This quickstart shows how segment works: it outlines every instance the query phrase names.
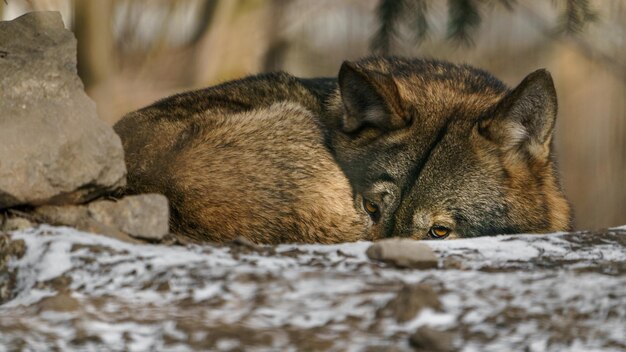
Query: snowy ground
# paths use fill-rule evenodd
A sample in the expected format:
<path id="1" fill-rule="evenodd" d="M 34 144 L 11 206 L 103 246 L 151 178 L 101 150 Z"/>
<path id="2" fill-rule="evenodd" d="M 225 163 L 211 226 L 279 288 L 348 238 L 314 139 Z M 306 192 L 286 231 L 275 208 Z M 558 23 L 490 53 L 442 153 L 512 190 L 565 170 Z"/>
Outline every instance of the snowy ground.
<path id="1" fill-rule="evenodd" d="M 21 259 L 8 262 L 15 279 L 14 298 L 0 306 L 0 351 L 28 350 L 135 351 L 247 350 L 400 351 L 416 349 L 426 351 L 626 351 L 626 227 L 598 233 L 505 236 L 451 241 L 426 241 L 439 255 L 439 269 L 423 270 L 396 269 L 388 265 L 372 262 L 364 254 L 370 242 L 335 245 L 288 245 L 273 247 L 254 247 L 245 245 L 172 247 L 153 245 L 135 245 L 71 229 L 45 226 L 11 234 L 12 240 L 23 240 L 27 249 Z"/>

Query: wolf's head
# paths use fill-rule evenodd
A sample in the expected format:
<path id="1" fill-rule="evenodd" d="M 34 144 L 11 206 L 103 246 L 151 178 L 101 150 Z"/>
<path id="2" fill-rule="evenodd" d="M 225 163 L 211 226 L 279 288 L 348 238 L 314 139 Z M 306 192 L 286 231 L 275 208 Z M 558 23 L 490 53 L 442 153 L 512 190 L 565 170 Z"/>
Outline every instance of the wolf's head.
<path id="1" fill-rule="evenodd" d="M 419 238 L 448 238 L 526 232 L 544 232 L 570 229 L 570 209 L 560 189 L 553 159 L 552 145 L 557 107 L 556 94 L 550 74 L 544 70 L 534 71 L 512 90 L 486 72 L 467 66 L 459 66 L 443 62 L 392 58 L 371 58 L 356 62 L 345 62 L 338 73 L 339 94 L 331 99 L 331 115 L 338 116 L 330 142 L 339 163 L 348 177 L 354 190 L 356 206 L 369 215 L 372 238 L 395 236 Z"/>

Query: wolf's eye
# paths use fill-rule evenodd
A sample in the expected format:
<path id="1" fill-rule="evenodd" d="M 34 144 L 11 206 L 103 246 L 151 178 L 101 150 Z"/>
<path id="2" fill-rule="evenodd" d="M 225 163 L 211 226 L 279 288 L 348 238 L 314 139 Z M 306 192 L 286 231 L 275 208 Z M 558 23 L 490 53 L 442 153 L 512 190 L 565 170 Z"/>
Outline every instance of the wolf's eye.
<path id="1" fill-rule="evenodd" d="M 372 202 L 367 199 L 363 198 L 363 207 L 366 212 L 371 216 L 375 216 L 379 211 L 379 209 L 378 205 Z"/>
<path id="2" fill-rule="evenodd" d="M 449 234 L 451 230 L 445 227 L 441 226 L 432 226 L 429 231 L 429 235 L 431 238 L 438 239 L 442 239 L 446 238 Z"/>

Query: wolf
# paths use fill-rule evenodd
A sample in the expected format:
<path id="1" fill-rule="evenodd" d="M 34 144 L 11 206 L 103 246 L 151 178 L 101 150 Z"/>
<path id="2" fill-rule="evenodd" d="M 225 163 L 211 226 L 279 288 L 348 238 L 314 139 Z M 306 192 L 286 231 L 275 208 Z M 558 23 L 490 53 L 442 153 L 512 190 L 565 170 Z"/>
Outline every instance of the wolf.
<path id="1" fill-rule="evenodd" d="M 556 92 L 550 74 L 542 69 L 531 73 L 511 89 L 487 72 L 476 68 L 437 60 L 390 57 L 371 57 L 343 63 L 336 78 L 299 78 L 283 72 L 261 74 L 166 98 L 123 117 L 113 128 L 122 138 L 128 171 L 127 194 L 159 192 L 170 200 L 172 232 L 198 242 L 223 242 L 242 236 L 256 243 L 332 243 L 399 236 L 417 239 L 445 239 L 516 233 L 543 233 L 571 229 L 571 210 L 559 183 L 553 145 L 557 106 Z"/>

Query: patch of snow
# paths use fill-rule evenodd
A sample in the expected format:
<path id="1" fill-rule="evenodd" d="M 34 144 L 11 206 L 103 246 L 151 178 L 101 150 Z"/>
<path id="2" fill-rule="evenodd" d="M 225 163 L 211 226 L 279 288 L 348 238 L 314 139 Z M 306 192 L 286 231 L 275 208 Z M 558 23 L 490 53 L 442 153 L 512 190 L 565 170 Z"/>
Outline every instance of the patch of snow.
<path id="1" fill-rule="evenodd" d="M 622 341 L 626 327 L 626 276 L 576 271 L 603 262 L 625 262 L 625 248 L 606 243 L 577 247 L 560 234 L 504 236 L 447 241 L 426 241 L 440 257 L 460 256 L 465 269 L 399 270 L 383 264 L 370 262 L 364 253 L 371 243 L 362 242 L 333 245 L 282 245 L 275 248 L 276 256 L 253 251 L 234 254 L 229 247 L 194 246 L 178 247 L 130 244 L 68 228 L 44 226 L 35 229 L 13 233 L 13 238 L 25 240 L 27 251 L 23 258 L 9 262 L 9 267 L 18 269 L 18 296 L 0 307 L 0 341 L 7 341 L 8 351 L 21 340 L 32 350 L 49 350 L 51 344 L 63 350 L 75 348 L 66 344 L 77 334 L 77 325 L 113 350 L 193 350 L 193 345 L 209 338 L 214 327 L 246 327 L 248 333 L 259 331 L 271 335 L 269 350 L 295 350 L 289 331 L 296 330 L 332 341 L 334 350 L 358 350 L 378 343 L 408 349 L 408 338 L 398 341 L 396 336 L 406 336 L 425 324 L 445 329 L 462 325 L 470 332 L 489 337 L 489 342 L 466 341 L 461 348 L 465 351 L 531 350 L 538 351 L 578 348 L 582 350 L 605 349 L 604 342 Z M 443 307 L 441 312 L 425 309 L 409 322 L 399 323 L 390 318 L 377 322 L 377 311 L 395 297 L 404 284 L 426 283 L 436 288 Z M 62 276 L 69 278 L 72 296 L 82 304 L 80 313 L 37 313 L 37 302 L 56 293 L 45 282 Z M 581 334 L 575 341 L 549 344 L 551 331 L 544 326 L 557 326 L 568 314 L 579 314 L 582 320 L 572 322 Z M 229 336 L 215 340 L 215 348 L 224 350 L 246 348 L 243 342 Z M 574 262 L 550 267 L 535 264 L 557 259 Z M 96 339 L 85 342 L 85 349 L 98 350 Z M 178 324 L 193 321 L 186 330 Z M 20 326 L 26 327 L 27 331 L 11 330 Z M 46 334 L 57 337 L 51 343 Z"/>
<path id="2" fill-rule="evenodd" d="M 223 288 L 221 283 L 210 283 L 205 286 L 201 288 L 194 289 L 193 294 L 193 298 L 194 302 L 203 301 L 216 296 L 219 294 L 223 293 Z"/>
<path id="3" fill-rule="evenodd" d="M 422 326 L 427 325 L 436 327 L 441 326 L 445 327 L 450 325 L 456 321 L 457 316 L 452 314 L 440 313 L 428 308 L 421 311 L 417 316 L 417 317 L 403 325 L 403 330 L 410 331 L 414 331 L 418 328 Z"/>
<path id="4" fill-rule="evenodd" d="M 424 242 L 433 248 L 435 252 L 444 257 L 453 256 L 462 256 L 466 267 L 476 269 L 501 263 L 509 265 L 525 263 L 544 258 L 559 258 L 572 261 L 617 261 L 625 257 L 623 248 L 612 245 L 597 245 L 581 250 L 573 250 L 573 244 L 562 238 L 566 233 L 556 233 L 545 235 L 506 235 L 444 241 L 429 240 Z"/>
<path id="5" fill-rule="evenodd" d="M 37 302 L 44 298 L 56 295 L 55 291 L 48 289 L 40 289 L 32 288 L 29 290 L 25 290 L 24 287 L 31 287 L 35 284 L 32 281 L 31 285 L 22 285 L 24 284 L 18 286 L 18 295 L 13 299 L 6 303 L 2 305 L 2 307 L 9 308 L 20 306 L 28 306 Z M 31 281 L 29 276 L 21 279 L 24 281 Z"/>
<path id="6" fill-rule="evenodd" d="M 216 342 L 216 346 L 219 351 L 228 351 L 233 350 L 239 347 L 240 345 L 239 341 L 235 339 L 229 338 L 221 338 Z"/>
<path id="7" fill-rule="evenodd" d="M 127 345 L 129 351 L 147 351 L 152 349 L 155 343 L 153 334 L 154 326 L 131 323 L 110 323 L 102 321 L 93 321 L 84 323 L 84 328 L 88 331 L 99 336 L 108 347 L 113 350 L 124 350 Z M 130 339 L 130 344 L 126 345 L 125 339 Z"/>
<path id="8" fill-rule="evenodd" d="M 163 330 L 164 334 L 165 334 L 180 340 L 185 340 L 188 338 L 188 334 L 180 330 L 176 327 L 176 323 L 173 321 L 165 321 L 163 324 Z"/>

